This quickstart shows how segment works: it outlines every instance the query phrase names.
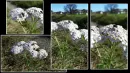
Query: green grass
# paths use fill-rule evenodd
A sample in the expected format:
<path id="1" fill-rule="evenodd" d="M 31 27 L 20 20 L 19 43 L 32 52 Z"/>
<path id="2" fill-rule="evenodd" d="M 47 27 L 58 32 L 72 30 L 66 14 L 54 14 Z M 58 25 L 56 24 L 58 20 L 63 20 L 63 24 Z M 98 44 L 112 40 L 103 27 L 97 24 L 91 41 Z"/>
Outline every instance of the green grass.
<path id="1" fill-rule="evenodd" d="M 35 1 L 31 0 L 33 1 L 12 1 L 10 2 L 18 7 L 24 8 L 35 7 L 42 8 L 43 10 L 43 0 L 39 0 Z"/>
<path id="2" fill-rule="evenodd" d="M 82 51 L 79 49 L 82 43 L 83 45 L 83 41 L 81 44 L 80 42 L 76 43 L 74 42 L 76 41 L 72 41 L 70 35 L 68 31 L 57 31 L 59 30 L 52 32 L 52 68 L 55 69 L 87 69 L 87 52 L 83 51 Z M 84 43 L 86 42 L 85 40 Z"/>
<path id="3" fill-rule="evenodd" d="M 43 37 L 36 36 L 38 37 L 34 36 L 2 36 L 2 48 L 1 53 L 2 55 L 1 54 L 2 69 L 0 70 L 5 71 L 49 71 L 50 69 L 51 64 L 50 59 L 50 39 L 49 37 L 45 37 L 41 36 Z M 46 50 L 48 53 L 49 54 L 47 58 L 45 59 L 32 58 L 32 57 L 29 52 L 25 50 L 20 54 L 15 55 L 10 52 L 12 46 L 16 43 L 20 41 L 32 41 L 30 40 L 36 41 L 37 41 L 37 42 L 40 47 L 40 49 L 46 49 Z"/>
<path id="4" fill-rule="evenodd" d="M 87 19 L 87 15 L 83 14 L 79 15 L 73 14 L 69 15 L 68 13 L 67 15 L 61 14 L 52 14 L 52 21 L 57 22 L 64 20 L 71 20 L 79 26 L 79 29 L 86 28 L 87 28 L 87 21 L 88 23 Z"/>
<path id="5" fill-rule="evenodd" d="M 95 48 L 91 48 L 91 63 L 92 61 L 91 68 L 94 69 L 122 69 L 127 68 L 127 60 L 124 58 L 123 53 L 123 49 L 122 48 L 118 46 L 119 42 L 112 43 L 110 40 L 106 40 L 104 43 L 96 44 L 96 47 Z"/>
<path id="6" fill-rule="evenodd" d="M 127 29 L 127 14 L 105 14 L 107 15 L 103 14 L 92 14 L 91 17 L 91 21 L 96 22 L 96 23 L 104 26 L 104 25 L 113 24 L 119 25 L 123 26 L 123 28 Z"/>

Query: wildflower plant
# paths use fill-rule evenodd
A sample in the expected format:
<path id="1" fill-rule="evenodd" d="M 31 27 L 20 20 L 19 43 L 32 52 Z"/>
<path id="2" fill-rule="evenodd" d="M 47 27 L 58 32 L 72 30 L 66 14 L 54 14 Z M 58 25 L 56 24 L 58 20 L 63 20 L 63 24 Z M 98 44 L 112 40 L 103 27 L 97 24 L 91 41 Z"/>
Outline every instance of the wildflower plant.
<path id="1" fill-rule="evenodd" d="M 64 20 L 57 23 L 53 22 L 51 22 L 51 26 L 54 26 L 52 27 L 51 27 L 52 35 L 51 33 L 52 37 L 52 68 L 55 69 L 87 69 L 87 51 L 83 51 L 84 50 L 86 50 L 86 42 L 87 42 L 84 37 L 84 35 L 81 35 L 80 29 L 79 31 L 78 28 L 77 24 L 74 24 L 73 21 L 68 20 Z M 83 50 L 80 48 L 82 47 L 83 49 Z M 83 45 L 83 47 L 82 46 L 80 45 Z"/>
<path id="2" fill-rule="evenodd" d="M 10 15 L 12 19 L 13 20 L 14 20 L 21 24 L 23 30 L 25 34 L 32 33 L 41 33 L 39 32 L 43 31 L 43 12 L 41 8 L 34 7 L 30 7 L 32 8 L 29 8 L 25 10 L 21 8 L 17 8 L 13 9 L 10 11 Z"/>
<path id="3" fill-rule="evenodd" d="M 49 71 L 50 69 L 51 62 L 50 61 L 50 38 L 46 37 L 43 37 L 43 35 L 41 39 L 41 36 L 2 36 L 2 41 L 1 56 L 1 60 L 2 64 L 1 65 L 1 69 L 3 72 L 6 71 L 17 71 L 22 72 L 27 71 L 31 72 L 35 71 L 33 72 Z M 18 46 L 14 48 L 18 48 L 17 49 L 13 49 L 13 46 Z M 25 44 L 29 45 L 29 47 L 25 46 Z M 21 50 L 21 47 L 23 47 L 23 50 Z M 30 51 L 29 49 L 30 47 Z"/>

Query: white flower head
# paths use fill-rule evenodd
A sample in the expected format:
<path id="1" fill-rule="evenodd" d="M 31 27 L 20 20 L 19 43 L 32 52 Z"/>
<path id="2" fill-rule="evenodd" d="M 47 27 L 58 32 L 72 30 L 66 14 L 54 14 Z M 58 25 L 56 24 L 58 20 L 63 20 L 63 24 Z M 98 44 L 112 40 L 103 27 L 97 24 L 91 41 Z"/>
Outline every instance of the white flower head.
<path id="1" fill-rule="evenodd" d="M 25 20 L 28 16 L 29 15 L 25 12 L 27 11 L 25 11 L 21 8 L 14 8 L 16 9 L 13 9 L 10 11 L 10 15 L 12 19 L 18 21 L 18 22 L 25 21 Z"/>
<path id="2" fill-rule="evenodd" d="M 39 18 L 42 20 L 43 20 L 43 14 L 40 14 Z"/>
<path id="3" fill-rule="evenodd" d="M 111 24 L 100 28 L 99 31 L 101 35 L 102 39 L 102 41 L 106 41 L 104 40 L 108 39 L 112 42 L 120 42 L 118 46 L 119 46 L 123 49 L 124 53 L 124 54 L 126 57 L 127 59 L 127 54 L 126 50 L 128 49 L 128 34 L 127 30 L 125 30 L 122 26 L 113 24 Z"/>
<path id="4" fill-rule="evenodd" d="M 38 51 L 32 50 L 30 51 L 29 51 L 32 56 L 32 57 L 37 58 L 39 54 Z"/>
<path id="5" fill-rule="evenodd" d="M 77 40 L 81 38 L 81 32 L 78 30 L 74 30 L 70 32 L 72 40 Z"/>
<path id="6" fill-rule="evenodd" d="M 80 29 L 81 35 L 83 35 L 86 41 L 87 39 L 88 41 L 88 30 L 86 29 Z"/>
<path id="7" fill-rule="evenodd" d="M 17 45 L 22 46 L 27 42 L 23 41 L 21 41 L 16 44 Z"/>
<path id="8" fill-rule="evenodd" d="M 63 20 L 57 23 L 59 29 L 69 29 L 67 30 L 72 31 L 78 28 L 78 25 L 73 23 L 73 21 L 69 20 Z"/>
<path id="9" fill-rule="evenodd" d="M 42 49 L 40 49 L 39 53 L 39 57 L 40 59 L 45 58 L 49 55 L 48 54 L 46 50 Z"/>
<path id="10" fill-rule="evenodd" d="M 57 23 L 53 22 L 51 22 L 51 31 L 57 30 L 58 28 L 58 27 Z"/>
<path id="11" fill-rule="evenodd" d="M 105 26 L 101 28 L 100 29 L 100 34 L 102 34 L 102 38 L 106 39 L 110 39 L 111 42 L 121 42 L 122 46 L 125 45 L 127 46 L 128 44 L 128 37 L 127 32 L 122 26 L 118 25 L 111 24 L 106 26 Z"/>
<path id="12" fill-rule="evenodd" d="M 22 46 L 19 46 L 15 45 L 11 48 L 11 52 L 14 54 L 18 54 L 22 52 L 24 50 Z"/>
<path id="13" fill-rule="evenodd" d="M 99 32 L 99 28 L 95 26 L 91 26 L 91 48 L 93 48 L 95 43 L 96 43 L 101 41 L 101 36 Z"/>
<path id="14" fill-rule="evenodd" d="M 43 18 L 40 18 L 40 23 L 43 24 Z"/>
<path id="15" fill-rule="evenodd" d="M 27 42 L 24 46 L 25 49 L 26 47 L 26 50 L 30 51 L 35 50 L 39 48 L 40 48 L 37 44 L 37 42 L 35 41 L 31 41 Z"/>
<path id="16" fill-rule="evenodd" d="M 33 7 L 26 9 L 26 12 L 29 13 L 30 17 L 32 14 L 34 17 L 41 18 L 43 17 L 43 10 L 40 8 L 34 7 Z"/>

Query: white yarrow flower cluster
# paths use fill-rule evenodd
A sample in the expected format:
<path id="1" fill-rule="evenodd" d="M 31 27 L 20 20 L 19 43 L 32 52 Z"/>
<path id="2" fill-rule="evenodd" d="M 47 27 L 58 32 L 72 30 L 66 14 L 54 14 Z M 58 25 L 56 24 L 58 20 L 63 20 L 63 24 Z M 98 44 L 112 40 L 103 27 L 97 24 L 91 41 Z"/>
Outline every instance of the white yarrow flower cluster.
<path id="1" fill-rule="evenodd" d="M 47 54 L 46 50 L 42 49 L 40 49 L 39 53 L 39 57 L 40 59 L 45 58 L 48 56 L 48 52 Z"/>
<path id="2" fill-rule="evenodd" d="M 37 58 L 39 53 L 37 53 L 39 52 L 35 50 L 31 50 L 29 51 L 32 56 L 32 57 Z"/>
<path id="3" fill-rule="evenodd" d="M 65 20 L 61 21 L 57 23 L 58 27 L 58 29 L 68 29 L 70 31 L 74 31 L 72 30 L 78 29 L 78 25 L 73 23 L 73 21 L 69 20 Z"/>
<path id="4" fill-rule="evenodd" d="M 25 21 L 25 20 L 28 16 L 27 12 L 25 11 L 21 8 L 14 8 L 16 9 L 12 9 L 10 12 L 10 15 L 12 19 L 18 21 L 18 22 Z"/>
<path id="5" fill-rule="evenodd" d="M 23 49 L 24 51 L 23 46 L 25 43 L 24 41 L 21 41 L 17 43 L 18 44 L 13 45 L 12 49 L 11 47 L 11 52 L 15 54 L 17 54 L 22 53 Z"/>
<path id="6" fill-rule="evenodd" d="M 101 39 L 101 35 L 99 33 L 99 28 L 95 26 L 91 26 L 91 48 L 93 48 L 95 43 L 99 42 Z"/>
<path id="7" fill-rule="evenodd" d="M 124 52 L 128 50 L 128 31 L 123 28 L 122 26 L 113 24 L 111 24 L 106 26 L 105 26 L 101 28 L 100 29 L 100 34 L 102 35 L 102 39 L 103 41 L 107 39 L 108 39 L 112 42 L 122 42 L 118 45 L 121 47 L 122 47 Z M 125 55 L 127 58 L 127 53 Z"/>
<path id="8" fill-rule="evenodd" d="M 109 24 L 111 25 L 107 25 L 103 27 L 99 28 L 95 26 L 91 26 L 91 47 L 92 49 L 95 45 L 95 43 L 98 43 L 103 42 L 107 39 L 108 39 L 112 42 L 120 42 L 119 46 L 122 47 L 122 48 L 124 52 L 124 56 L 125 55 L 127 59 L 128 57 L 127 52 L 126 52 L 128 49 L 128 31 L 123 28 L 122 26 L 113 24 Z"/>
<path id="9" fill-rule="evenodd" d="M 26 43 L 27 42 L 21 41 L 19 42 L 11 48 L 11 52 L 15 54 L 17 54 L 21 53 L 24 49 L 28 51 L 29 51 L 32 56 L 32 57 L 37 58 L 41 58 L 39 59 L 46 58 L 48 56 L 48 52 L 47 54 L 46 50 L 42 49 L 39 50 L 41 51 L 35 51 L 39 48 L 40 48 L 37 43 L 36 41 L 30 41 Z"/>
<path id="10" fill-rule="evenodd" d="M 57 23 L 55 22 L 51 22 L 51 31 L 58 30 L 69 30 L 72 40 L 80 40 L 82 35 L 83 35 L 86 41 L 88 38 L 88 31 L 89 30 L 85 29 L 78 30 L 78 27 L 79 29 L 78 25 L 73 22 L 74 21 L 68 20 L 63 20 Z"/>
<path id="11" fill-rule="evenodd" d="M 35 7 L 31 7 L 31 8 L 26 9 L 26 12 L 30 15 L 32 16 L 33 14 L 33 16 L 41 19 L 42 17 L 43 19 L 43 10 L 40 8 Z"/>
<path id="12" fill-rule="evenodd" d="M 86 29 L 80 29 L 81 35 L 83 35 L 86 41 L 87 39 L 88 41 L 88 30 Z"/>
<path id="13" fill-rule="evenodd" d="M 72 21 L 70 20 L 63 20 L 57 23 L 55 22 L 51 22 L 51 31 L 60 30 L 69 30 L 70 35 L 72 40 L 75 42 L 76 42 L 80 41 L 82 36 L 84 37 L 87 42 L 88 38 L 88 30 L 86 29 L 82 29 L 78 30 L 79 27 L 77 27 L 79 26 Z M 80 46 L 82 47 L 79 49 L 84 50 L 82 49 L 86 50 L 87 46 L 86 45 L 82 45 L 85 47 Z"/>
<path id="14" fill-rule="evenodd" d="M 41 20 L 38 21 L 42 24 L 43 24 L 43 10 L 40 8 L 34 7 L 30 7 L 32 8 L 29 8 L 24 11 L 24 9 L 20 8 L 16 8 L 11 10 L 10 15 L 13 20 L 17 20 L 18 22 L 25 21 L 25 19 L 29 19 L 32 15 L 33 16 Z"/>
<path id="15" fill-rule="evenodd" d="M 40 48 L 37 44 L 37 42 L 35 41 L 30 41 L 28 42 L 24 45 L 24 48 L 29 51 L 36 50 L 39 48 Z"/>
<path id="16" fill-rule="evenodd" d="M 81 38 L 81 32 L 80 31 L 75 29 L 76 30 L 74 30 L 70 32 L 72 39 L 73 40 L 77 40 Z"/>
<path id="17" fill-rule="evenodd" d="M 58 27 L 57 23 L 53 22 L 51 22 L 51 32 L 58 29 Z"/>

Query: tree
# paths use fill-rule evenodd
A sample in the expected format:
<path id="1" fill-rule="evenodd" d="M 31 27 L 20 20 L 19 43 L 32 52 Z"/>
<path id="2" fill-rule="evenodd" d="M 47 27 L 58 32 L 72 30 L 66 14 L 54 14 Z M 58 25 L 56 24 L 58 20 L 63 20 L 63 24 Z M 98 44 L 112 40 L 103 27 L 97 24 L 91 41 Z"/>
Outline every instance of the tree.
<path id="1" fill-rule="evenodd" d="M 105 7 L 105 11 L 109 13 L 116 13 L 116 11 L 115 11 L 118 7 L 118 5 L 116 4 L 107 4 Z"/>
<path id="2" fill-rule="evenodd" d="M 85 9 L 80 10 L 84 13 L 85 13 L 89 12 Z"/>
<path id="3" fill-rule="evenodd" d="M 74 11 L 73 9 L 73 14 L 75 14 L 79 13 L 79 9 L 75 9 Z"/>
<path id="4" fill-rule="evenodd" d="M 127 9 L 123 9 L 124 12 L 127 13 Z"/>
<path id="5" fill-rule="evenodd" d="M 75 4 L 66 4 L 68 5 L 64 6 L 64 11 L 68 13 L 73 14 L 75 11 L 77 7 L 77 5 Z"/>

